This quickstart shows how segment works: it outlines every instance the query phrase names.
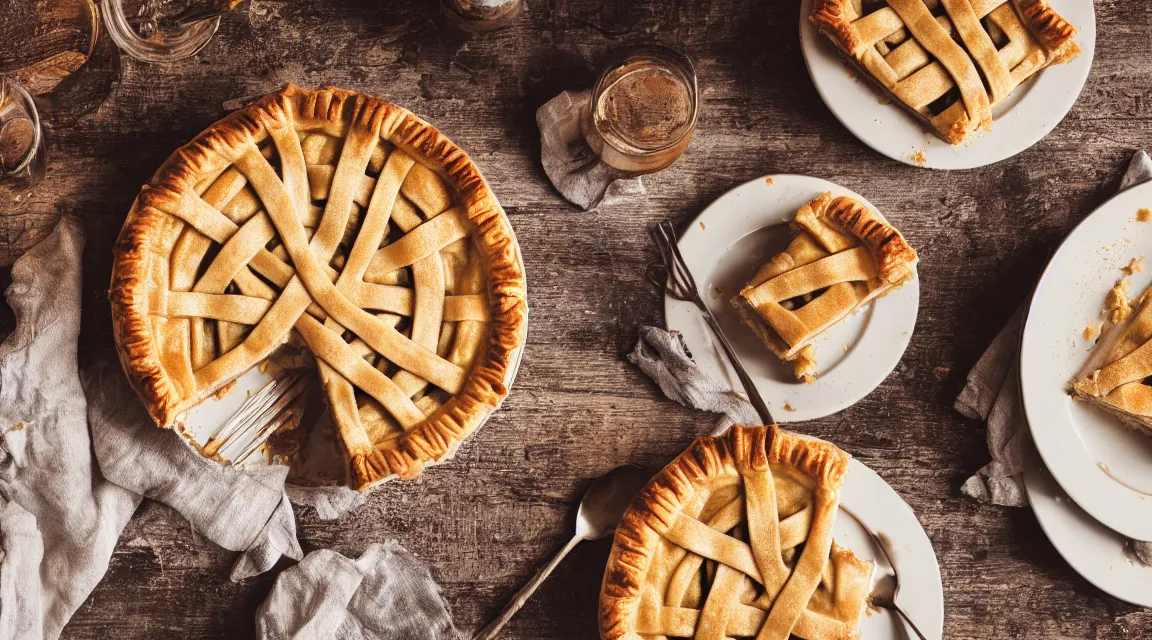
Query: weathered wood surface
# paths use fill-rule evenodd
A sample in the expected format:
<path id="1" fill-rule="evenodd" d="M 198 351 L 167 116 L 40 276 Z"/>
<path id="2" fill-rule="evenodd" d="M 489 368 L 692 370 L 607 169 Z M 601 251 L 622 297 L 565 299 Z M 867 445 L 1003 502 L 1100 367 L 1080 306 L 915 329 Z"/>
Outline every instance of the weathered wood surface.
<path id="1" fill-rule="evenodd" d="M 361 508 L 332 524 L 300 512 L 300 538 L 305 549 L 330 548 L 355 556 L 369 543 L 394 537 L 426 560 L 444 587 L 462 630 L 484 622 L 567 536 L 584 480 L 628 461 L 655 470 L 708 428 L 713 418 L 672 404 L 624 358 L 641 323 L 662 323 L 661 299 L 642 278 L 656 255 L 643 230 L 664 215 L 684 224 L 725 189 L 769 172 L 822 176 L 864 194 L 892 219 L 921 252 L 922 299 L 918 327 L 901 365 L 877 390 L 848 411 L 794 428 L 832 440 L 875 469 L 912 505 L 933 541 L 945 583 L 946 637 L 1123 638 L 1152 635 L 1152 614 L 1108 597 L 1077 576 L 1055 552 L 1030 512 L 980 505 L 959 495 L 960 483 L 986 461 L 983 426 L 962 418 L 950 407 L 969 368 L 1024 296 L 1058 239 L 1112 192 L 1133 148 L 1152 144 L 1152 11 L 1146 1 L 1097 0 L 1099 37 L 1093 72 L 1076 107 L 1049 137 L 1015 158 L 984 169 L 949 173 L 920 170 L 880 157 L 852 137 L 824 108 L 807 75 L 797 42 L 798 2 L 737 0 L 528 0 L 528 9 L 513 29 L 474 38 L 443 31 L 432 18 L 434 2 L 256 0 L 251 17 L 226 19 L 217 37 L 196 59 L 163 67 L 120 59 L 111 93 L 97 110 L 53 129 L 48 178 L 21 203 L 5 203 L 0 223 L 0 264 L 8 264 L 46 232 L 61 213 L 79 215 L 89 231 L 84 342 L 86 358 L 107 353 L 110 337 L 104 296 L 111 243 L 138 187 L 173 149 L 241 102 L 290 81 L 311 86 L 329 83 L 386 97 L 429 119 L 470 153 L 502 199 L 520 239 L 529 279 L 532 326 L 520 375 L 504 409 L 462 447 L 456 459 L 412 482 L 381 487 Z M 539 166 L 534 110 L 559 90 L 589 85 L 599 62 L 621 45 L 654 41 L 680 45 L 697 61 L 703 102 L 699 131 L 684 159 L 646 181 L 651 195 L 589 213 L 578 212 L 553 191 Z M 165 507 L 146 503 L 123 534 L 106 578 L 66 629 L 65 638 L 251 637 L 255 610 L 271 586 L 272 575 L 233 585 L 227 578 L 233 555 L 216 549 Z M 508 628 L 507 638 L 593 638 L 600 577 L 609 546 L 606 541 L 581 545 Z"/>

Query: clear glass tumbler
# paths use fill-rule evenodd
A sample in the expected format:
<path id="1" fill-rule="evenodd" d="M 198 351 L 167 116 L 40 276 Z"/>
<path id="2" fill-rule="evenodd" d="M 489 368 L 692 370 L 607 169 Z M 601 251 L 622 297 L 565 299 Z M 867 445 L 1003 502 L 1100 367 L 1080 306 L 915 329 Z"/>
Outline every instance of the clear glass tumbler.
<path id="1" fill-rule="evenodd" d="M 683 54 L 670 48 L 651 46 L 630 51 L 610 64 L 602 73 L 594 86 L 588 108 L 581 118 L 581 129 L 586 141 L 603 162 L 628 175 L 639 175 L 663 170 L 684 153 L 695 131 L 699 106 L 696 75 L 691 61 Z"/>
<path id="2" fill-rule="evenodd" d="M 46 143 L 38 111 L 30 95 L 14 78 L 0 76 L 0 190 L 4 195 L 0 202 L 0 208 L 20 200 L 28 189 L 34 186 L 43 178 L 46 164 Z"/>
<path id="3" fill-rule="evenodd" d="M 244 0 L 104 0 L 102 4 L 105 26 L 111 38 L 121 50 L 139 60 L 155 63 L 172 62 L 195 55 L 210 41 L 218 29 L 222 15 L 237 9 Z"/>

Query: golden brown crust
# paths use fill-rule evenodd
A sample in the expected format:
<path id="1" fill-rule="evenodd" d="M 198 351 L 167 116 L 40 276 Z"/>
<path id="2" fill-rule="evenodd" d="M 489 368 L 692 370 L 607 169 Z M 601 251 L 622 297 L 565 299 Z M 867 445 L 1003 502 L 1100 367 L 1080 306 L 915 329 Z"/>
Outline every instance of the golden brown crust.
<path id="1" fill-rule="evenodd" d="M 847 19 L 845 13 L 848 0 L 815 0 L 809 19 L 842 50 L 852 55 L 860 43 L 851 27 L 851 21 Z"/>
<path id="2" fill-rule="evenodd" d="M 603 580 L 599 608 L 599 626 L 603 640 L 638 639 L 634 631 L 645 576 L 660 539 L 675 523 L 679 513 L 698 490 L 725 476 L 738 476 L 741 469 L 767 471 L 770 465 L 778 465 L 811 479 L 819 490 L 835 493 L 842 486 L 850 459 L 849 455 L 830 443 L 781 430 L 777 426 L 749 427 L 734 425 L 721 436 L 700 438 L 655 476 L 637 496 L 617 529 Z"/>
<path id="3" fill-rule="evenodd" d="M 914 278 L 914 265 L 919 261 L 915 250 L 910 247 L 898 230 L 885 221 L 864 204 L 850 197 L 842 196 L 833 199 L 818 215 L 857 238 L 867 247 L 877 265 L 879 274 L 884 281 L 892 285 L 898 285 Z"/>
<path id="4" fill-rule="evenodd" d="M 218 121 L 171 155 L 136 199 L 115 246 L 110 292 L 116 343 L 126 373 L 158 425 L 169 427 L 198 399 L 183 397 L 161 366 L 160 349 L 151 332 L 147 280 L 156 239 L 172 219 L 154 205 L 176 202 L 206 177 L 225 169 L 246 149 L 268 136 L 267 127 L 291 123 L 340 135 L 350 126 L 379 126 L 381 136 L 445 178 L 456 191 L 474 226 L 487 269 L 491 313 L 487 345 L 457 396 L 394 442 L 395 446 L 354 457 L 352 464 L 358 489 L 392 476 L 410 477 L 419 473 L 424 464 L 444 459 L 503 399 L 509 392 L 505 384 L 527 327 L 526 284 L 515 236 L 507 218 L 484 179 L 467 155 L 434 127 L 399 106 L 354 92 L 328 87 L 316 91 L 289 85 Z"/>
<path id="5" fill-rule="evenodd" d="M 1014 5 L 1024 22 L 1037 39 L 1050 51 L 1057 52 L 1071 44 L 1071 40 L 1077 32 L 1076 28 L 1064 19 L 1048 4 L 1047 0 L 1014 0 Z"/>

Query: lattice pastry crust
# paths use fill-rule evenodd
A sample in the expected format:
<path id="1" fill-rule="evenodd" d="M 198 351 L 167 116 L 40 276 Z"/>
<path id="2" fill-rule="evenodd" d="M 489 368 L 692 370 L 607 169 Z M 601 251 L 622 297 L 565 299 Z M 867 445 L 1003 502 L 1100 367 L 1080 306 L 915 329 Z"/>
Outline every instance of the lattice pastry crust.
<path id="1" fill-rule="evenodd" d="M 1049 65 L 1066 61 L 1081 52 L 1073 39 L 1076 29 L 1062 18 L 1043 0 L 815 0 L 811 20 L 832 40 L 851 63 L 950 144 L 961 144 L 977 131 L 991 129 L 992 108 L 1001 102 L 1018 86 Z"/>
<path id="2" fill-rule="evenodd" d="M 672 637 L 702 640 L 749 637 L 784 640 L 793 635 L 810 640 L 855 638 L 871 587 L 874 566 L 835 544 L 831 533 L 850 456 L 832 444 L 769 427 L 735 427 L 719 437 L 701 438 L 659 473 L 636 498 L 616 532 L 601 591 L 599 617 L 601 637 L 607 640 L 634 640 Z"/>
<path id="3" fill-rule="evenodd" d="M 793 224 L 796 234 L 786 249 L 760 268 L 731 303 L 744 321 L 770 350 L 784 361 L 792 363 L 796 378 L 812 382 L 816 371 L 814 339 L 847 316 L 915 277 L 915 266 L 919 257 L 894 227 L 864 204 L 852 198 L 824 193 L 797 211 Z"/>
<path id="4" fill-rule="evenodd" d="M 309 90 L 289 85 L 214 124 L 171 156 L 137 197 L 116 245 L 110 294 L 116 340 L 124 369 L 154 419 L 160 426 L 181 428 L 184 414 L 289 343 L 314 354 L 334 419 L 350 459 L 350 484 L 361 489 L 390 476 L 416 476 L 426 463 L 444 459 L 506 397 L 508 373 L 527 326 L 525 283 L 515 236 L 502 209 L 470 158 L 436 129 L 398 106 L 360 94 L 332 88 Z"/>
<path id="5" fill-rule="evenodd" d="M 1075 397 L 1100 407 L 1119 417 L 1123 423 L 1152 437 L 1152 306 L 1149 291 L 1145 291 L 1135 303 L 1136 312 L 1110 327 L 1102 335 L 1090 358 L 1071 385 L 1071 390 Z"/>

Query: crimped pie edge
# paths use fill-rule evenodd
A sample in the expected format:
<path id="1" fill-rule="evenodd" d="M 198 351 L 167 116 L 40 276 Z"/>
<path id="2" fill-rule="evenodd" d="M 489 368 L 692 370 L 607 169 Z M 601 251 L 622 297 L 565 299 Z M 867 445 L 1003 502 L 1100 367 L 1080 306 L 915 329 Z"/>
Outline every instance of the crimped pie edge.
<path id="1" fill-rule="evenodd" d="M 219 120 L 174 152 L 162 165 L 136 198 L 115 245 L 109 296 L 118 355 L 130 381 L 158 426 L 173 428 L 179 416 L 202 399 L 184 398 L 164 372 L 148 319 L 148 283 L 152 241 L 171 217 L 151 205 L 157 199 L 170 201 L 193 188 L 204 175 L 232 164 L 243 148 L 268 136 L 265 123 L 287 123 L 290 117 L 313 128 L 342 131 L 347 126 L 364 126 L 366 119 L 382 122 L 380 136 L 440 175 L 457 191 L 475 231 L 487 271 L 491 311 L 487 344 L 465 382 L 464 389 L 433 414 L 400 437 L 398 446 L 354 456 L 352 462 L 358 490 L 393 476 L 416 476 L 426 463 L 442 461 L 494 410 L 508 393 L 505 381 L 524 339 L 527 324 L 526 283 L 514 233 L 508 219 L 482 175 L 467 154 L 433 126 L 399 106 L 360 93 L 331 87 L 312 90 L 290 84 Z"/>
<path id="2" fill-rule="evenodd" d="M 603 578 L 598 611 L 600 636 L 604 640 L 640 640 L 634 630 L 645 577 L 662 534 L 668 531 L 685 505 L 699 488 L 725 475 L 738 475 L 740 466 L 770 473 L 769 465 L 779 465 L 814 480 L 817 488 L 837 494 L 844 481 L 851 456 L 831 443 L 782 430 L 775 425 L 754 427 L 736 424 L 722 435 L 699 438 L 652 479 L 636 497 L 617 528 Z M 861 562 L 850 550 L 840 549 L 841 559 L 850 562 Z"/>

